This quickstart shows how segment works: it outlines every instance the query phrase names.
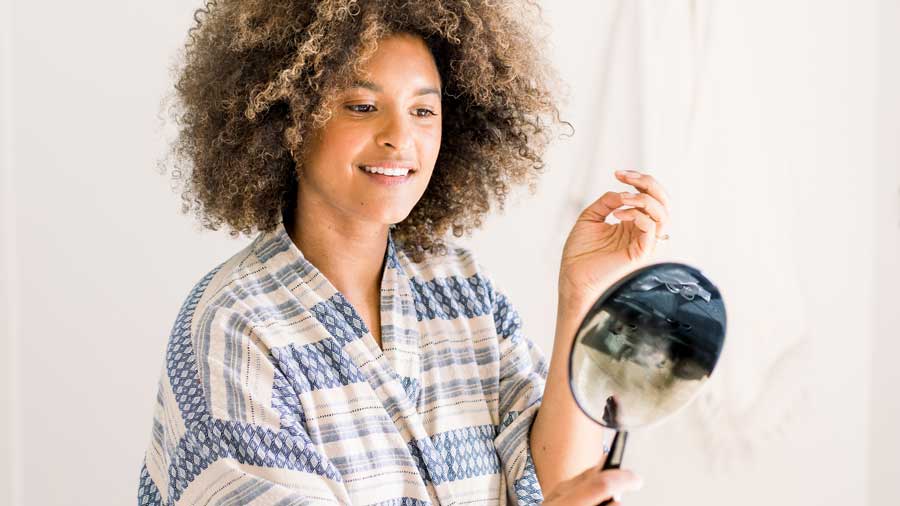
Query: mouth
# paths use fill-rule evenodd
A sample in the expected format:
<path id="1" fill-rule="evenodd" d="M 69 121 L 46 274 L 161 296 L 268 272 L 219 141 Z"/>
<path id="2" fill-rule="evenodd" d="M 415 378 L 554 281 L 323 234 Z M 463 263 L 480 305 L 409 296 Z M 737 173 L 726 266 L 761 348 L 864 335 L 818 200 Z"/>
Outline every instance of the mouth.
<path id="1" fill-rule="evenodd" d="M 414 168 L 410 166 L 371 165 L 358 165 L 359 168 L 369 174 L 378 174 L 393 177 L 403 177 L 415 172 Z"/>
<path id="2" fill-rule="evenodd" d="M 391 186 L 404 183 L 408 181 L 415 175 L 416 171 L 412 165 L 391 163 L 381 163 L 377 165 L 358 165 L 357 167 L 373 181 L 379 184 Z"/>

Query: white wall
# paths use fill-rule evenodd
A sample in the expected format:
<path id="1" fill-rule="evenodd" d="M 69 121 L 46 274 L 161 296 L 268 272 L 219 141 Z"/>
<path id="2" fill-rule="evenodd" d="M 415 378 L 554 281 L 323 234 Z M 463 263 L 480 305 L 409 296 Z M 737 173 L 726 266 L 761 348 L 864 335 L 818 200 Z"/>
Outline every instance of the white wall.
<path id="1" fill-rule="evenodd" d="M 900 380 L 900 370 L 895 359 L 900 356 L 900 315 L 897 289 L 900 285 L 900 93 L 900 30 L 900 1 L 882 0 L 879 11 L 879 49 L 878 58 L 881 75 L 877 97 L 878 111 L 878 124 L 877 177 L 874 187 L 875 194 L 877 234 L 873 267 L 877 286 L 876 303 L 873 307 L 874 329 L 872 356 L 872 372 L 871 421 L 868 439 L 870 454 L 869 460 L 871 504 L 900 504 L 900 485 L 897 480 L 900 473 L 900 441 L 896 428 L 900 426 L 900 396 L 897 391 Z"/>
<path id="2" fill-rule="evenodd" d="M 12 0 L 3 0 L 0 4 L 0 226 L 3 232 L 0 242 L 0 371 L 0 406 L 4 406 L 0 414 L 0 504 L 20 504 L 21 481 L 19 449 L 17 443 L 19 430 L 18 391 L 18 365 L 15 335 L 17 310 L 18 286 L 15 277 L 15 202 L 13 188 L 13 118 L 10 110 L 12 103 Z"/>
<path id="3" fill-rule="evenodd" d="M 12 270 L 19 280 L 15 296 L 17 332 L 13 337 L 18 401 L 8 418 L 21 419 L 15 439 L 21 452 L 11 465 L 24 505 L 119 505 L 135 501 L 142 456 L 150 434 L 153 408 L 166 339 L 183 297 L 202 275 L 243 245 L 222 235 L 197 233 L 189 220 L 178 213 L 179 201 L 155 167 L 165 150 L 157 118 L 160 99 L 170 86 L 169 60 L 190 25 L 193 6 L 183 2 L 18 2 L 14 4 L 12 72 L 13 101 L 3 118 L 13 117 L 13 167 L 15 204 L 15 233 L 4 234 L 15 246 Z"/>
<path id="4" fill-rule="evenodd" d="M 537 196 L 522 199 L 470 241 L 522 312 L 528 333 L 549 353 L 552 342 L 556 270 L 561 246 L 584 192 L 575 186 L 591 169 L 590 195 L 613 187 L 610 171 L 631 164 L 657 175 L 675 196 L 678 221 L 668 256 L 694 262 L 724 287 L 732 325 L 722 369 L 704 402 L 666 424 L 632 436 L 626 462 L 644 476 L 648 487 L 625 500 L 631 505 L 720 504 L 897 504 L 900 445 L 897 385 L 897 312 L 900 158 L 895 140 L 898 129 L 898 9 L 895 1 L 684 2 L 709 13 L 713 21 L 696 122 L 689 133 L 670 129 L 671 116 L 631 113 L 643 97 L 660 97 L 660 89 L 618 90 L 622 95 L 597 96 L 611 78 L 593 61 L 610 42 L 605 31 L 620 2 L 544 2 L 554 29 L 554 56 L 572 94 L 564 115 L 575 124 L 576 136 L 553 147 L 548 171 Z M 6 338 L 0 345 L 6 373 L 0 377 L 0 505 L 125 504 L 133 502 L 141 457 L 149 436 L 152 410 L 166 337 L 181 301 L 198 278 L 247 242 L 197 231 L 154 166 L 166 148 L 157 123 L 158 101 L 170 85 L 169 60 L 190 25 L 193 5 L 171 2 L 0 2 L 0 151 L 3 238 L 0 313 Z M 763 395 L 778 390 L 800 396 L 793 411 Z M 767 279 L 781 291 L 767 303 L 757 301 Z M 690 139 L 680 152 L 665 142 L 670 133 Z M 612 100 L 617 112 L 599 121 L 600 104 Z M 657 87 L 677 65 L 651 74 Z M 804 346 L 779 348 L 781 335 Z M 715 420 L 722 429 L 712 433 L 703 420 Z"/>

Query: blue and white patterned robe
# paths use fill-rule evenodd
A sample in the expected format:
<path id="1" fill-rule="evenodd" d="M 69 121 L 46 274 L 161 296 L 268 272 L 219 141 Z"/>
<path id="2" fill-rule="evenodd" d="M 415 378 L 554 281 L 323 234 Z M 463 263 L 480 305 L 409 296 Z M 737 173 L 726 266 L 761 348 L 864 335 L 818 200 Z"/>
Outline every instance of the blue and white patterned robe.
<path id="1" fill-rule="evenodd" d="M 159 384 L 151 441 L 141 469 L 138 504 L 233 505 L 271 505 L 332 504 L 473 506 L 541 503 L 543 499 L 529 449 L 529 432 L 541 401 L 547 370 L 543 353 L 522 335 L 520 317 L 466 248 L 451 247 L 447 256 L 432 256 L 416 265 L 388 238 L 380 300 L 382 351 L 353 307 L 303 255 L 280 223 L 274 231 L 260 233 L 249 246 L 202 278 L 187 298 L 173 327 Z"/>

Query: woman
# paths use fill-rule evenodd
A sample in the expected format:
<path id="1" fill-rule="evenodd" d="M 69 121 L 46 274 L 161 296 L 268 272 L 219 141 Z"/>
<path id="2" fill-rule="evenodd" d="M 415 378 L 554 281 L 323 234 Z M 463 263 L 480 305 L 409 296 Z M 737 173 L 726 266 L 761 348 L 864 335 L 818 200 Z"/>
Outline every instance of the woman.
<path id="1" fill-rule="evenodd" d="M 578 323 L 596 297 L 623 274 L 646 262 L 669 223 L 665 191 L 650 175 L 617 173 L 636 193 L 606 193 L 581 213 L 566 243 L 560 270 L 556 338 L 550 362 L 521 332 L 519 316 L 469 251 L 441 240 L 449 229 L 458 237 L 477 226 L 513 185 L 528 181 L 543 168 L 542 156 L 551 128 L 559 123 L 548 67 L 533 37 L 529 6 L 462 1 L 321 1 L 315 2 L 220 2 L 199 10 L 177 86 L 181 132 L 174 151 L 192 170 L 177 172 L 187 210 L 194 209 L 209 228 L 227 225 L 234 234 L 260 230 L 253 243 L 202 278 L 184 303 L 169 340 L 150 443 L 141 472 L 139 504 L 508 504 L 593 505 L 640 486 L 640 479 L 629 470 L 601 471 L 595 457 L 605 434 L 576 407 L 565 379 L 567 354 Z M 610 213 L 623 220 L 614 226 L 603 222 Z"/>

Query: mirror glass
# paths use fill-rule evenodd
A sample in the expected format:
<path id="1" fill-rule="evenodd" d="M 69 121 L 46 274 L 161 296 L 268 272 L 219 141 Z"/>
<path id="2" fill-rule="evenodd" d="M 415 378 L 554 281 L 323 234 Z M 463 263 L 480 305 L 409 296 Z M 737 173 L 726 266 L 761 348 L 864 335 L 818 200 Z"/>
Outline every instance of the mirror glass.
<path id="1" fill-rule="evenodd" d="M 634 271 L 608 289 L 591 308 L 579 327 L 570 355 L 569 378 L 574 397 L 583 411 L 596 422 L 615 430 L 629 430 L 654 424 L 688 404 L 710 377 L 722 350 L 726 327 L 725 308 L 718 288 L 695 268 L 679 263 L 658 263 Z"/>

